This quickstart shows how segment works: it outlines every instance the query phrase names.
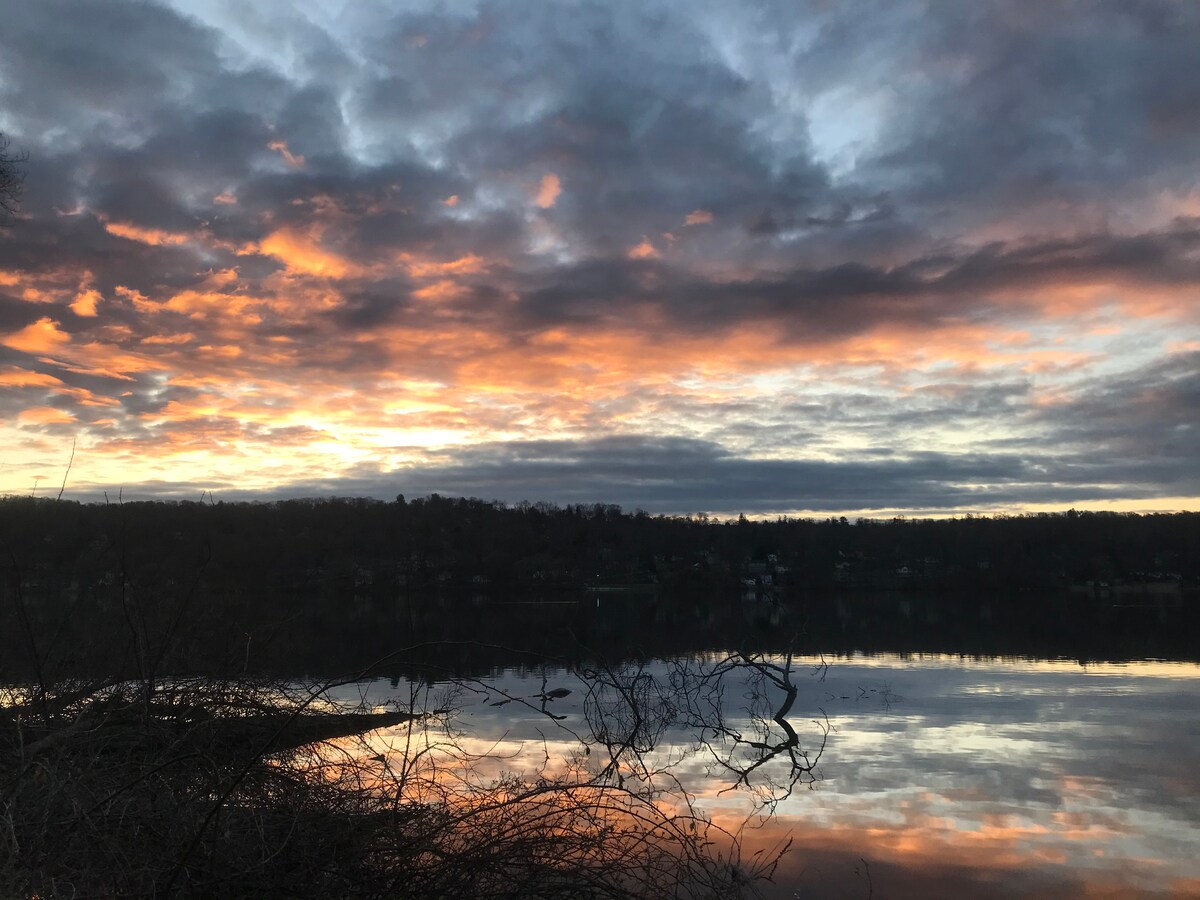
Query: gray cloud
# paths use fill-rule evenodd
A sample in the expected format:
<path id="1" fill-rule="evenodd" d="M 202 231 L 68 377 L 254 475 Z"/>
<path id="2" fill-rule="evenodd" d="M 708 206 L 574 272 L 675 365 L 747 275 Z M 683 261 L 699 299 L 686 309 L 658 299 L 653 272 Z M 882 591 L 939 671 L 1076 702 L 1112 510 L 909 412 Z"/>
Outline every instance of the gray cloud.
<path id="1" fill-rule="evenodd" d="M 1191 352 L 1098 382 L 1091 382 L 1076 399 L 1036 412 L 1033 417 L 1050 429 L 1056 443 L 1076 449 L 1089 466 L 1107 470 L 1107 477 L 1137 483 L 1179 495 L 1189 495 L 1200 489 L 1200 470 L 1195 463 L 1200 454 L 1200 353 Z"/>
<path id="2" fill-rule="evenodd" d="M 283 224 L 311 220 L 315 196 L 331 196 L 353 220 L 338 231 L 339 248 L 353 258 L 400 249 L 519 254 L 530 237 L 506 206 L 448 220 L 438 201 L 455 193 L 469 204 L 480 188 L 530 191 L 547 171 L 560 175 L 564 194 L 544 216 L 570 245 L 574 264 L 551 264 L 535 278 L 513 271 L 530 327 L 624 316 L 629 303 L 658 307 L 683 329 L 723 327 L 744 319 L 782 319 L 793 338 L 884 321 L 930 322 L 943 315 L 946 296 L 978 302 L 978 292 L 1083 272 L 1171 282 L 1196 281 L 1194 225 L 1127 236 L 1105 234 L 953 250 L 912 247 L 906 259 L 884 261 L 937 211 L 914 194 L 897 207 L 887 166 L 937 169 L 941 193 L 965 200 L 979 178 L 1020 180 L 1024 156 L 1011 147 L 1051 145 L 1042 121 L 1079 115 L 1067 98 L 1091 97 L 1096 82 L 1124 86 L 1099 106 L 1112 117 L 1146 115 L 1143 94 L 1171 96 L 1166 65 L 1149 65 L 1135 39 L 1141 33 L 1187 34 L 1188 14 L 1154 7 L 1097 11 L 1096 17 L 1007 13 L 1003 3 L 930 17 L 899 16 L 909 35 L 889 51 L 878 32 L 806 11 L 763 6 L 762 13 L 802 32 L 805 17 L 815 17 L 825 37 L 806 52 L 776 48 L 791 77 L 826 84 L 813 67 L 828 60 L 831 40 L 851 58 L 880 53 L 896 65 L 939 66 L 955 46 L 965 72 L 905 105 L 911 128 L 931 124 L 918 139 L 892 129 L 886 140 L 909 142 L 875 157 L 862 173 L 834 184 L 806 140 L 781 148 L 767 125 L 780 117 L 777 82 L 738 70 L 707 30 L 686 17 L 636 6 L 552 8 L 533 18 L 517 6 L 484 6 L 466 16 L 401 15 L 374 23 L 368 35 L 334 35 L 313 25 L 294 29 L 303 49 L 290 76 L 258 66 L 230 69 L 217 33 L 190 19 L 143 3 L 71 6 L 57 3 L 22 10 L 7 42 L 13 56 L 4 81 L 17 136 L 72 134 L 80 148 L 31 167 L 29 196 L 52 198 L 60 210 L 81 199 L 102 216 L 148 228 L 183 231 L 206 224 L 219 239 L 246 243 Z M 647 237 L 666 248 L 662 234 L 702 207 L 717 218 L 676 263 L 630 262 L 623 251 Z M 161 258 L 187 251 L 161 247 L 150 267 L 143 248 L 123 248 L 107 266 L 90 257 L 69 223 L 46 216 L 59 262 L 64 244 L 80 265 L 112 271 L 131 252 L 134 270 L 173 268 Z M 50 42 L 46 33 L 66 17 L 107 38 L 80 50 L 70 28 Z M 737 273 L 736 281 L 702 274 L 714 240 Z M 278 137 L 307 159 L 304 171 L 288 171 L 266 144 Z M 395 139 L 387 155 L 376 145 L 365 161 L 353 155 L 350 115 L 368 142 Z M 1035 112 L 1017 102 L 1037 83 L 1056 97 Z M 829 266 L 829 229 L 854 233 L 837 239 L 850 258 Z M 369 77 L 348 62 L 349 46 L 366 55 L 380 75 Z M 1115 148 L 1096 137 L 1094 153 L 1069 153 L 1075 167 Z M 44 100 L 66 94 L 74 100 L 47 122 Z M 214 210 L 212 196 L 234 188 L 240 204 Z M 1102 40 L 1087 38 L 1109 20 L 1126 24 Z M 1161 151 L 1192 158 L 1177 141 L 1164 139 Z M 221 264 L 251 264 L 227 251 L 215 254 Z M 1110 43 L 1128 74 L 1111 74 Z M 787 265 L 814 253 L 823 265 Z M 1177 56 L 1172 36 L 1163 40 L 1168 62 Z M 1005 183 L 1006 197 L 1018 201 L 1023 192 Z M 997 209 L 989 200 L 971 215 Z M 212 262 L 211 249 L 191 265 Z"/>
<path id="3" fill-rule="evenodd" d="M 1080 456 L 1026 459 L 1014 454 L 960 455 L 933 452 L 829 462 L 740 458 L 705 440 L 628 436 L 585 441 L 531 441 L 489 444 L 433 454 L 428 462 L 386 472 L 376 465 L 365 465 L 341 477 L 287 484 L 271 493 L 289 496 L 363 495 L 389 499 L 396 494 L 470 496 L 514 502 L 531 498 L 563 504 L 603 502 L 660 513 L 706 512 L 730 516 L 743 512 L 829 511 L 906 508 L 926 511 L 999 508 L 1032 503 L 1065 503 L 1155 495 L 1161 488 L 1165 472 L 1148 472 L 1146 485 L 1105 483 L 1128 475 L 1125 467 L 1094 463 Z M 189 494 L 202 487 L 220 490 L 227 499 L 261 499 L 263 493 L 245 490 L 235 477 L 188 486 L 146 483 L 133 489 L 151 495 Z M 98 488 L 76 484 L 75 496 L 88 496 Z M 1191 491 L 1200 488 L 1193 476 L 1186 485 Z M 191 426 L 206 433 L 204 422 Z"/>

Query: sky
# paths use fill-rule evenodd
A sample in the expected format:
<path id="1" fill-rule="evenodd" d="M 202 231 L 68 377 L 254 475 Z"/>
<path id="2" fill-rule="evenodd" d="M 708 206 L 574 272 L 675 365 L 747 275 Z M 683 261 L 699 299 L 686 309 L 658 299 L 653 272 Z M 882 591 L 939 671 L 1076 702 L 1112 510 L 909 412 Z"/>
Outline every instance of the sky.
<path id="1" fill-rule="evenodd" d="M 0 226 L 0 493 L 98 497 L 255 498 L 447 494 L 491 499 L 620 504 L 653 512 L 770 515 L 947 515 L 1066 509 L 1200 509 L 1200 5 L 1174 2 L 745 2 L 243 2 L 239 0 L 41 1 L 7 6 L 0 34 L 0 129 L 27 158 L 22 213 Z"/>

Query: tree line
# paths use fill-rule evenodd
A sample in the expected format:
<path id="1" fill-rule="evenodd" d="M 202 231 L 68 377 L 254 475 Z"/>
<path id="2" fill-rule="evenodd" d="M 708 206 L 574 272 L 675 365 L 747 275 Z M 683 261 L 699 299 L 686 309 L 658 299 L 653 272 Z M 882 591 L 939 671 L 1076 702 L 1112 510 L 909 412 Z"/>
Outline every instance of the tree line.
<path id="1" fill-rule="evenodd" d="M 1046 590 L 1159 582 L 1194 588 L 1200 575 L 1200 513 L 1146 515 L 1086 512 L 920 520 L 711 519 L 705 516 L 655 516 L 610 505 L 515 504 L 435 495 L 409 500 L 340 498 L 245 502 L 162 501 L 89 504 L 24 497 L 0 498 L 0 533 L 10 558 L 33 583 L 101 595 L 120 573 L 137 572 L 141 583 L 178 583 L 203 564 L 205 585 L 230 592 L 318 590 L 338 594 L 433 590 L 575 590 L 595 584 L 654 585 L 661 589 L 728 591 L 752 580 L 800 593 L 851 587 L 994 590 Z"/>

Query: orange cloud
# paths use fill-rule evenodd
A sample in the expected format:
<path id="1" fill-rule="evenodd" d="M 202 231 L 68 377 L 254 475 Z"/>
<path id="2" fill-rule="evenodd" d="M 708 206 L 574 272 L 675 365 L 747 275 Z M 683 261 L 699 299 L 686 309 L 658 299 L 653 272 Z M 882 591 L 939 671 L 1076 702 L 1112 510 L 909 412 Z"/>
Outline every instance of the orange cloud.
<path id="1" fill-rule="evenodd" d="M 189 332 L 164 335 L 152 335 L 142 339 L 141 343 L 145 345 L 177 345 L 191 342 L 195 336 Z"/>
<path id="2" fill-rule="evenodd" d="M 131 375 L 144 372 L 166 371 L 169 367 L 161 361 L 149 355 L 131 353 L 114 344 L 93 341 L 76 348 L 67 360 L 60 361 L 59 365 L 66 370 L 84 374 L 99 375 L 120 380 L 132 380 Z"/>
<path id="3" fill-rule="evenodd" d="M 459 195 L 452 195 L 440 201 L 443 205 L 450 207 L 456 207 L 459 202 Z"/>
<path id="4" fill-rule="evenodd" d="M 120 406 L 120 402 L 114 398 L 98 395 L 93 392 L 83 388 L 71 388 L 63 387 L 57 392 L 58 396 L 70 397 L 83 406 L 96 407 L 115 407 Z"/>
<path id="5" fill-rule="evenodd" d="M 201 319 L 211 316 L 234 316 L 239 318 L 242 324 L 256 324 L 261 321 L 261 317 L 246 312 L 247 308 L 258 301 L 254 298 L 242 295 L 208 291 L 187 290 L 174 295 L 159 308 Z"/>
<path id="6" fill-rule="evenodd" d="M 339 279 L 360 273 L 362 269 L 353 262 L 325 249 L 319 242 L 319 229 L 310 229 L 311 234 L 289 227 L 277 230 L 249 251 L 271 256 L 281 260 L 290 272 L 321 277 Z"/>
<path id="7" fill-rule="evenodd" d="M 458 283 L 452 280 L 442 279 L 421 288 L 413 291 L 413 296 L 423 300 L 443 300 L 450 299 L 461 294 L 463 289 Z"/>
<path id="8" fill-rule="evenodd" d="M 402 254 L 400 258 L 406 265 L 410 275 L 420 278 L 483 273 L 488 267 L 488 261 L 474 253 L 448 261 L 433 261 L 416 259 L 409 254 Z"/>
<path id="9" fill-rule="evenodd" d="M 18 420 L 24 424 L 64 424 L 76 422 L 75 417 L 65 411 L 52 407 L 36 407 L 24 410 L 18 414 Z"/>
<path id="10" fill-rule="evenodd" d="M 561 192 L 561 185 L 559 177 L 552 172 L 542 177 L 536 196 L 535 202 L 538 207 L 544 209 L 552 208 Z"/>
<path id="11" fill-rule="evenodd" d="M 60 330 L 59 323 L 47 317 L 44 317 L 18 331 L 12 333 L 0 340 L 0 344 L 22 352 L 33 354 L 49 353 L 70 342 L 70 335 Z"/>
<path id="12" fill-rule="evenodd" d="M 22 292 L 22 299 L 27 302 L 36 303 L 52 303 L 56 299 L 53 294 L 40 290 L 34 287 L 26 287 Z"/>
<path id="13" fill-rule="evenodd" d="M 278 152 L 289 166 L 293 168 L 304 168 L 306 161 L 304 155 L 293 155 L 290 151 L 286 142 L 282 140 L 276 140 L 268 143 L 268 149 Z"/>
<path id="14" fill-rule="evenodd" d="M 239 274 L 237 268 L 232 267 L 210 272 L 203 282 L 207 286 L 227 286 L 237 281 Z"/>
<path id="15" fill-rule="evenodd" d="M 648 239 L 644 239 L 638 244 L 627 249 L 627 256 L 632 259 L 645 259 L 658 258 L 660 255 L 657 249 L 650 243 Z"/>
<path id="16" fill-rule="evenodd" d="M 15 387 L 55 387 L 63 384 L 61 380 L 50 375 L 29 370 L 17 368 L 0 374 L 0 386 Z"/>
<path id="17" fill-rule="evenodd" d="M 856 299 L 865 312 L 850 328 L 829 328 L 819 315 L 809 332 L 802 313 L 787 318 L 770 304 L 746 303 L 741 320 L 719 318 L 712 330 L 678 328 L 678 311 L 651 302 L 596 306 L 594 317 L 538 331 L 535 318 L 511 329 L 510 316 L 520 316 L 518 261 L 512 270 L 481 247 L 461 256 L 429 243 L 402 254 L 390 248 L 360 264 L 340 242 L 346 234 L 335 216 L 355 216 L 319 199 L 307 223 L 280 227 L 237 252 L 274 257 L 282 263 L 265 276 L 239 274 L 232 252 L 198 258 L 189 290 L 151 289 L 152 299 L 122 285 L 102 296 L 80 272 L 0 273 L 0 283 L 34 289 L 45 299 L 70 305 L 88 331 L 73 337 L 49 317 L 0 338 L 3 346 L 35 354 L 66 371 L 123 379 L 130 388 L 133 373 L 154 371 L 154 384 L 203 389 L 212 395 L 189 417 L 229 420 L 211 432 L 178 433 L 190 448 L 241 428 L 236 452 L 257 459 L 257 476 L 270 481 L 272 440 L 263 428 L 329 426 L 322 437 L 288 437 L 298 452 L 287 461 L 297 475 L 322 467 L 319 441 L 339 440 L 347 464 L 401 439 L 430 443 L 592 433 L 598 428 L 693 428 L 681 410 L 717 410 L 739 390 L 762 396 L 757 382 L 799 384 L 808 376 L 846 385 L 868 368 L 883 390 L 905 391 L 918 382 L 952 377 L 973 384 L 984 373 L 1066 373 L 1112 351 L 1087 351 L 1066 332 L 1061 316 L 1084 310 L 1106 309 L 1080 324 L 1078 335 L 1103 335 L 1118 310 L 1178 310 L 1189 289 L 1127 286 L 1069 279 L 988 290 L 981 303 L 994 323 L 953 308 L 936 320 L 927 313 L 938 288 L 878 304 Z M 431 301 L 363 327 L 327 313 L 347 305 L 340 278 L 394 275 L 398 270 L 415 280 L 416 297 Z M 48 403 L 41 388 L 85 406 L 111 402 L 72 393 L 51 376 L 18 369 L 0 373 L 0 386 L 28 389 L 35 402 Z M 650 231 L 625 253 L 636 261 L 668 256 L 671 236 Z M 492 303 L 454 303 L 480 275 L 505 299 Z M 643 265 L 629 269 L 649 295 L 658 267 Z M 111 227 L 150 244 L 160 235 L 117 223 Z M 712 213 L 698 208 L 684 218 L 685 227 L 713 222 Z M 387 387 L 388 381 L 434 385 L 425 391 Z M 1178 340 L 1166 350 L 1195 350 L 1196 341 Z M 1048 385 L 1029 402 L 1052 402 Z M 562 184 L 543 178 L 555 201 Z M 551 226 L 551 217 L 533 215 L 531 225 Z M 95 327 L 123 308 L 118 324 Z M 204 234 L 191 250 L 215 245 Z M 723 273 L 732 282 L 755 273 Z"/>
<path id="18" fill-rule="evenodd" d="M 82 317 L 93 317 L 97 315 L 97 305 L 103 297 L 94 289 L 88 289 L 77 294 L 70 307 L 76 314 Z"/>
<path id="19" fill-rule="evenodd" d="M 197 348 L 198 351 L 209 355 L 227 359 L 235 359 L 241 356 L 243 351 L 240 346 L 234 345 L 202 345 Z"/>
<path id="20" fill-rule="evenodd" d="M 238 203 L 237 197 L 233 194 L 229 192 L 223 192 L 213 197 L 213 203 L 220 205 L 233 205 Z"/>
<path id="21" fill-rule="evenodd" d="M 183 244 L 191 240 L 191 236 L 181 233 L 176 233 L 155 229 L 148 229 L 128 223 L 109 222 L 105 221 L 104 226 L 107 232 L 119 237 L 149 245 L 155 246 Z"/>

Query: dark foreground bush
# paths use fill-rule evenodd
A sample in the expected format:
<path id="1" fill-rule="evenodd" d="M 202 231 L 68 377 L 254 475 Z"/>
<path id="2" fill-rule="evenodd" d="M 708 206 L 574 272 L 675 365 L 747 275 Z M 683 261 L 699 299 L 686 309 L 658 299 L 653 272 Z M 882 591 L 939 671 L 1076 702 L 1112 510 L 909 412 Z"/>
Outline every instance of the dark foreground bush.
<path id="1" fill-rule="evenodd" d="M 620 898 L 625 897 L 736 897 L 752 891 L 754 879 L 771 873 L 773 859 L 748 869 L 738 863 L 736 842 L 693 812 L 686 800 L 672 805 L 635 775 L 639 746 L 650 720 L 626 682 L 614 681 L 622 708 L 595 713 L 608 724 L 598 753 L 557 770 L 485 779 L 473 776 L 478 762 L 456 742 L 450 710 L 396 711 L 382 719 L 330 709 L 320 689 L 271 684 L 201 680 L 156 684 L 80 684 L 8 689 L 0 697 L 0 897 Z M 402 736 L 401 749 L 383 753 L 352 733 L 374 724 L 388 724 Z"/>

